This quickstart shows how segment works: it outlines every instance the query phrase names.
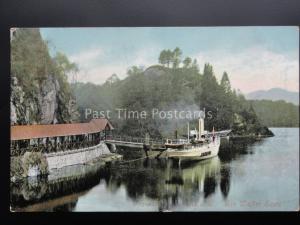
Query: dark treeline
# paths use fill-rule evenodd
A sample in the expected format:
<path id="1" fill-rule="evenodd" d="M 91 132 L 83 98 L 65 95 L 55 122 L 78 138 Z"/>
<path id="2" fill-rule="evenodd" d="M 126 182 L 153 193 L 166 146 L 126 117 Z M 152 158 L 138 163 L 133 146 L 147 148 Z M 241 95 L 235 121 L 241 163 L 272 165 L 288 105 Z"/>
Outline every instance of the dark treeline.
<path id="1" fill-rule="evenodd" d="M 264 100 L 252 100 L 251 102 L 256 113 L 262 124 L 263 124 L 269 127 L 299 127 L 299 106 L 295 105 L 291 103 L 288 103 L 282 100 L 278 101 Z"/>
<path id="2" fill-rule="evenodd" d="M 211 111 L 212 118 L 205 118 L 205 129 L 211 131 L 213 127 L 217 130 L 229 129 L 233 129 L 233 133 L 239 135 L 272 135 L 272 132 L 262 125 L 250 101 L 246 100 L 244 96 L 231 87 L 229 76 L 226 72 L 223 73 L 221 81 L 218 82 L 213 70 L 212 64 L 205 63 L 203 71 L 199 71 L 199 67 L 198 62 L 194 59 L 187 57 L 182 60 L 182 52 L 178 47 L 173 50 L 163 50 L 158 57 L 159 65 L 154 65 L 144 70 L 136 66 L 131 67 L 128 71 L 127 76 L 124 80 L 120 80 L 115 73 L 102 85 L 96 85 L 89 83 L 78 83 L 73 86 L 74 92 L 84 120 L 84 109 L 89 108 L 96 110 L 113 110 L 116 108 L 124 108 L 135 111 L 147 111 L 149 116 L 153 108 L 161 110 L 188 110 L 192 111 L 205 109 L 206 112 Z M 145 119 L 137 119 L 117 120 L 117 115 L 113 114 L 111 120 L 117 128 L 119 133 L 138 136 L 144 136 L 147 132 L 152 136 L 168 136 L 173 134 L 176 129 L 182 134 L 186 134 L 187 120 L 172 119 L 168 120 L 155 119 L 150 116 Z M 191 128 L 197 127 L 197 119 L 189 120 Z"/>

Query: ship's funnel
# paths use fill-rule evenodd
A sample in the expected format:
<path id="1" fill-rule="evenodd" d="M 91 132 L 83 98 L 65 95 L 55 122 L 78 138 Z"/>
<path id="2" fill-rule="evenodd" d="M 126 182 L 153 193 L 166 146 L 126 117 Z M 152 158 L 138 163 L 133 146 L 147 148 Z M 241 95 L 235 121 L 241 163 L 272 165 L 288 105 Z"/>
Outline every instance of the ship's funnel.
<path id="1" fill-rule="evenodd" d="M 198 139 L 200 139 L 202 134 L 204 134 L 204 119 L 203 118 L 199 118 L 199 126 Z"/>

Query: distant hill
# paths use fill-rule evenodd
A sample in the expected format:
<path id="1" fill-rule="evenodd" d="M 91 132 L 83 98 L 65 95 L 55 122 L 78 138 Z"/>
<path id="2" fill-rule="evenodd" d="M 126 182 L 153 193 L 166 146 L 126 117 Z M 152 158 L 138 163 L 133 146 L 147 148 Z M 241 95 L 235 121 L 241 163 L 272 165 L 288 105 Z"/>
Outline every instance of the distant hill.
<path id="1" fill-rule="evenodd" d="M 292 103 L 296 105 L 299 105 L 299 93 L 297 92 L 293 92 L 289 91 L 279 88 L 273 88 L 271 89 L 266 91 L 264 90 L 255 91 L 250 93 L 246 95 L 246 98 L 250 100 L 270 100 L 274 101 L 281 100 Z"/>
<path id="2" fill-rule="evenodd" d="M 255 111 L 261 123 L 266 126 L 271 127 L 299 127 L 299 106 L 297 106 L 291 103 L 287 103 L 287 102 L 281 100 L 277 101 L 265 100 L 250 100 Z"/>

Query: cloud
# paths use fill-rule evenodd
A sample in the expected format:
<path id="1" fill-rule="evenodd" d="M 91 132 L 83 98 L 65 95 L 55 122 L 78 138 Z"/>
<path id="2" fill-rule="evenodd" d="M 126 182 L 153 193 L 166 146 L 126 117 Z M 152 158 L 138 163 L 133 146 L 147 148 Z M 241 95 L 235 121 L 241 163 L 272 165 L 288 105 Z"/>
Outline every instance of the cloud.
<path id="1" fill-rule="evenodd" d="M 298 91 L 299 87 L 299 56 L 295 57 L 295 58 L 268 50 L 262 47 L 252 47 L 236 53 L 222 51 L 213 51 L 204 53 L 200 53 L 194 56 L 198 61 L 201 70 L 203 70 L 204 63 L 208 62 L 213 65 L 214 70 L 217 77 L 220 80 L 224 70 L 228 73 L 233 88 L 240 89 L 243 93 L 247 93 L 253 91 L 261 89 L 268 89 L 278 87 L 294 91 Z"/>
<path id="2" fill-rule="evenodd" d="M 105 82 L 112 74 L 116 74 L 122 79 L 126 77 L 127 70 L 132 66 L 137 66 L 145 68 L 156 63 L 157 59 L 157 55 L 159 52 L 159 48 L 155 46 L 149 46 L 135 51 L 131 50 L 127 50 L 127 51 L 120 55 L 115 55 L 108 51 L 109 50 L 105 51 L 101 48 L 96 48 L 81 52 L 75 55 L 70 56 L 70 61 L 74 62 L 78 64 L 80 69 L 77 80 L 81 82 L 91 82 L 97 84 L 101 84 Z"/>
<path id="3" fill-rule="evenodd" d="M 89 82 L 97 84 L 101 84 L 105 82 L 113 73 L 117 74 L 121 79 L 125 77 L 126 70 L 127 70 L 125 65 L 121 64 L 113 64 L 109 65 L 105 65 L 97 66 L 91 68 L 85 69 L 81 69 L 79 72 L 78 77 L 78 81 L 83 82 Z"/>
<path id="4" fill-rule="evenodd" d="M 98 59 L 104 55 L 104 53 L 103 49 L 98 47 L 99 48 L 94 48 L 78 53 L 80 54 L 72 55 L 69 57 L 71 62 L 75 62 L 75 63 L 79 64 L 80 68 L 86 69 L 92 66 L 93 66 L 97 59 Z"/>
<path id="5" fill-rule="evenodd" d="M 224 71 L 228 73 L 233 88 L 239 89 L 244 93 L 262 89 L 266 90 L 271 88 L 278 87 L 294 91 L 299 91 L 299 56 L 295 57 L 274 52 L 262 47 L 253 47 L 237 52 L 228 52 L 224 50 L 219 50 L 207 51 L 196 54 L 192 57 L 197 59 L 202 72 L 204 63 L 208 62 L 212 64 L 219 81 Z M 129 68 L 134 65 L 146 68 L 156 63 L 159 52 L 162 48 L 159 46 L 145 46 L 144 48 L 135 50 L 133 49 L 125 49 L 122 54 L 114 54 L 108 50 L 100 47 L 92 48 L 69 57 L 71 61 L 76 62 L 79 66 L 80 70 L 78 76 L 78 81 L 83 82 L 91 82 L 97 84 L 101 84 L 105 82 L 108 77 L 115 73 L 122 79 L 126 78 L 126 73 Z"/>

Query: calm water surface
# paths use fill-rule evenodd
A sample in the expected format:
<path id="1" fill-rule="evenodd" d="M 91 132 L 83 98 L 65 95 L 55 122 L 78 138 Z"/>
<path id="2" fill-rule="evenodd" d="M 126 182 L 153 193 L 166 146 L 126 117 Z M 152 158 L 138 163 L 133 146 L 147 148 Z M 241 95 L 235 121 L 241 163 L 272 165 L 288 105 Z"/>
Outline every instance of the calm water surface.
<path id="1" fill-rule="evenodd" d="M 268 211 L 297 210 L 299 206 L 299 128 L 272 128 L 275 137 L 254 141 L 244 139 L 223 141 L 218 157 L 202 161 L 181 163 L 179 167 L 178 161 L 161 159 L 153 159 L 114 163 L 104 167 L 96 166 L 81 168 L 87 174 L 70 179 L 64 179 L 54 182 L 46 180 L 33 181 L 27 181 L 20 185 L 14 185 L 11 189 L 11 195 L 12 209 L 18 211 L 218 211 L 239 210 L 254 211 L 261 210 Z M 143 153 L 139 151 L 130 150 L 131 154 L 124 159 L 137 158 Z M 123 149 L 121 153 L 128 151 Z"/>

